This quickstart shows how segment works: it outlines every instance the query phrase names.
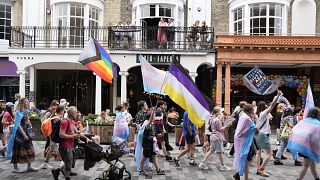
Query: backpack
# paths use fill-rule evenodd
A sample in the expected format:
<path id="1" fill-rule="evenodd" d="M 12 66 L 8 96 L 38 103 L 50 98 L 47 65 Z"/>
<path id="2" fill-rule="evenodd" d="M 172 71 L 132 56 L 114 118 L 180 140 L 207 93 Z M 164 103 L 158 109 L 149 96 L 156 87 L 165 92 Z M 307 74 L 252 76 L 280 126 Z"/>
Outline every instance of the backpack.
<path id="1" fill-rule="evenodd" d="M 52 132 L 52 121 L 57 118 L 58 118 L 56 115 L 55 117 L 46 119 L 42 122 L 41 127 L 41 131 L 43 135 L 47 137 L 51 136 Z"/>
<path id="2" fill-rule="evenodd" d="M 58 143 L 62 140 L 61 139 L 59 135 L 60 129 L 61 120 L 60 120 L 56 122 L 55 123 L 52 119 L 52 124 L 53 124 L 52 128 L 52 132 L 51 137 L 50 135 L 52 141 L 56 143 Z M 67 121 L 68 123 L 66 131 L 70 128 L 70 123 L 68 119 Z"/>

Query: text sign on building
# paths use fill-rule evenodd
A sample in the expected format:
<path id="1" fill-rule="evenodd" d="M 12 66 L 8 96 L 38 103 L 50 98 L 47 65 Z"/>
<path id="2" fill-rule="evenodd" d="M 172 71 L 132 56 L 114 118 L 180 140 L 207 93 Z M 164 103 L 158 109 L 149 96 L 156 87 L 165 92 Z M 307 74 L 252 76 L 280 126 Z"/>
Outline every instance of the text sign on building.
<path id="1" fill-rule="evenodd" d="M 255 66 L 251 71 L 247 73 L 244 77 L 245 80 L 250 83 L 250 85 L 254 86 L 254 88 L 255 88 L 263 95 L 267 92 L 270 87 L 271 89 L 272 83 L 267 77 L 259 68 L 260 67 Z"/>
<path id="2" fill-rule="evenodd" d="M 155 64 L 170 64 L 173 60 L 174 59 L 178 61 L 179 63 L 180 61 L 180 55 L 168 54 L 141 54 L 141 56 L 143 56 L 148 62 L 152 64 L 152 63 Z M 140 54 L 137 54 L 136 58 L 136 62 L 139 63 L 140 63 L 139 58 Z"/>

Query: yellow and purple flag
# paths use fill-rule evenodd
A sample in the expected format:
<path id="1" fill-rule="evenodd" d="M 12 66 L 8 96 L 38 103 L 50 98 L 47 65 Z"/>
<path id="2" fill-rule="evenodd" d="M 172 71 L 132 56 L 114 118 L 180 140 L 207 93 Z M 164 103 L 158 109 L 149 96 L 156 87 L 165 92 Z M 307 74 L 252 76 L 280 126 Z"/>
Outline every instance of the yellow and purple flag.
<path id="1" fill-rule="evenodd" d="M 186 111 L 188 112 L 188 116 L 191 121 L 198 127 L 202 127 L 204 123 L 208 120 L 211 114 L 212 106 L 213 103 L 207 97 L 202 94 L 187 72 L 181 65 L 178 61 L 174 60 L 171 64 L 170 69 L 164 81 L 164 85 L 163 86 L 162 91 L 170 97 L 174 102 L 180 106 Z"/>

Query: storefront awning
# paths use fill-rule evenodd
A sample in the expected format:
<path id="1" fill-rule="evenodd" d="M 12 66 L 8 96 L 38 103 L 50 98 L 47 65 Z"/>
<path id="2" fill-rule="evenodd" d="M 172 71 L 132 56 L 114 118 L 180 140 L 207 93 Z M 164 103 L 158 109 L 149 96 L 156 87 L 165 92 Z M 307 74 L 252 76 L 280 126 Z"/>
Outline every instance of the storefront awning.
<path id="1" fill-rule="evenodd" d="M 16 64 L 12 62 L 7 59 L 0 59 L 0 76 L 18 76 L 17 72 L 17 68 Z"/>

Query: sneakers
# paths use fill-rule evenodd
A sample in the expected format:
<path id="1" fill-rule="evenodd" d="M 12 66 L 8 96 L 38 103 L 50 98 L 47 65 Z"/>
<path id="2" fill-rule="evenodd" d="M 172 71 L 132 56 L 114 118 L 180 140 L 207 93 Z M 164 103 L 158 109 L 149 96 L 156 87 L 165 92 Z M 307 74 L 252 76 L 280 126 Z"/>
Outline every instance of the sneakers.
<path id="1" fill-rule="evenodd" d="M 199 168 L 205 170 L 209 169 L 208 168 L 206 164 L 207 163 L 202 162 L 199 164 Z"/>
<path id="2" fill-rule="evenodd" d="M 17 168 L 13 168 L 12 172 L 15 173 L 21 173 L 25 172 L 25 170 Z"/>
<path id="3" fill-rule="evenodd" d="M 233 180 L 240 180 L 240 176 L 239 173 L 237 173 L 233 175 Z"/>
<path id="4" fill-rule="evenodd" d="M 276 150 L 272 150 L 272 154 L 274 159 L 276 159 L 277 148 Z"/>
<path id="5" fill-rule="evenodd" d="M 42 170 L 43 169 L 52 169 L 53 167 L 46 162 L 44 163 L 40 166 Z"/>
<path id="6" fill-rule="evenodd" d="M 227 144 L 225 148 L 226 150 L 230 150 L 231 149 L 230 144 L 231 143 L 227 143 Z"/>
<path id="7" fill-rule="evenodd" d="M 179 158 L 178 156 L 176 157 L 173 158 L 173 159 L 177 167 L 181 166 L 180 165 Z"/>
<path id="8" fill-rule="evenodd" d="M 282 160 L 286 160 L 288 158 L 282 155 L 281 158 Z"/>
<path id="9" fill-rule="evenodd" d="M 225 165 L 224 165 L 220 167 L 220 171 L 230 171 L 231 169 L 231 168 Z"/>
<path id="10" fill-rule="evenodd" d="M 278 147 L 280 145 L 280 141 L 277 141 L 276 144 Z"/>
<path id="11" fill-rule="evenodd" d="M 142 170 L 140 170 L 139 173 L 139 175 L 145 176 L 149 176 L 147 173 Z"/>
<path id="12" fill-rule="evenodd" d="M 167 156 L 165 157 L 166 161 L 170 161 L 174 159 L 173 158 L 169 156 Z"/>
<path id="13" fill-rule="evenodd" d="M 277 158 L 274 162 L 274 165 L 283 165 L 283 163 L 278 159 Z"/>
<path id="14" fill-rule="evenodd" d="M 194 166 L 196 166 L 198 164 L 194 161 L 196 160 L 191 160 L 189 163 L 189 165 Z"/>
<path id="15" fill-rule="evenodd" d="M 52 169 L 51 172 L 54 178 L 54 180 L 58 180 L 59 175 L 60 173 L 60 169 Z"/>
<path id="16" fill-rule="evenodd" d="M 31 166 L 27 168 L 27 172 L 36 172 L 40 169 L 36 168 L 35 168 Z"/>
<path id="17" fill-rule="evenodd" d="M 299 161 L 295 161 L 294 166 L 302 166 L 302 163 Z"/>
<path id="18" fill-rule="evenodd" d="M 258 170 L 256 174 L 261 176 L 264 177 L 269 177 L 269 174 L 265 172 L 265 170 L 262 171 Z"/>
<path id="19" fill-rule="evenodd" d="M 165 175 L 165 171 L 164 171 L 160 169 L 158 169 L 157 171 L 156 169 L 157 175 Z"/>

